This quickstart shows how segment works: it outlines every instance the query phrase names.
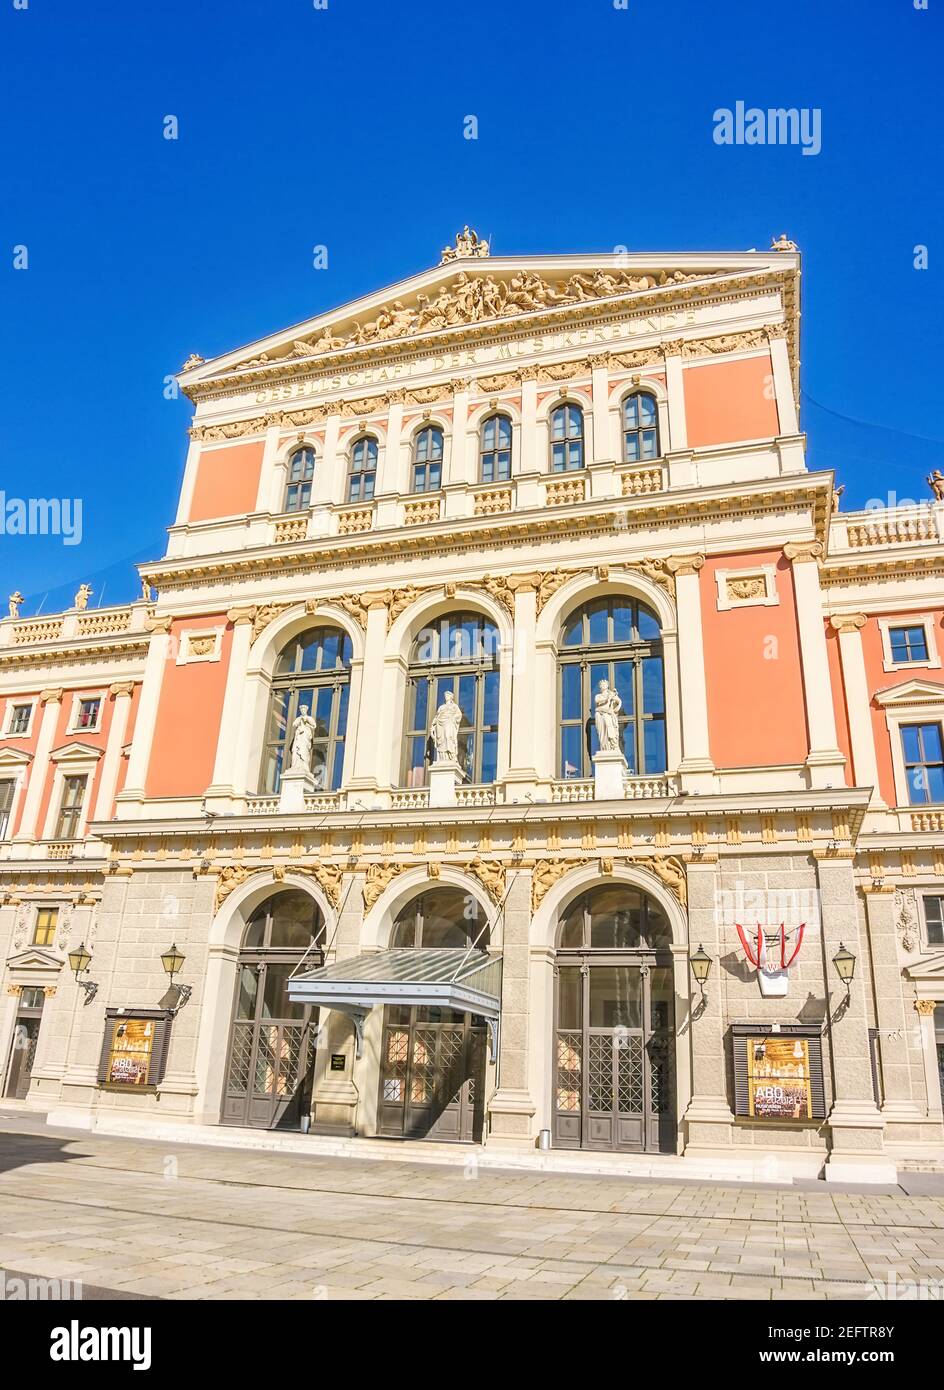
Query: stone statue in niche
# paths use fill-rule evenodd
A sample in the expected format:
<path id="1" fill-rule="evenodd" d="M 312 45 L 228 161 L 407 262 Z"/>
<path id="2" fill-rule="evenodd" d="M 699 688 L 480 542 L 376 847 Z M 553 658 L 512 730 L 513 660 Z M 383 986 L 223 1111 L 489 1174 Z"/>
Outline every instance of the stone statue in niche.
<path id="1" fill-rule="evenodd" d="M 292 724 L 291 755 L 291 770 L 310 772 L 314 738 L 316 730 L 315 720 L 310 717 L 308 705 L 300 705 L 298 715 Z"/>
<path id="2" fill-rule="evenodd" d="M 608 680 L 602 679 L 598 686 L 598 692 L 595 697 L 595 723 L 601 752 L 621 751 L 619 723 L 619 714 L 622 708 L 622 700 L 610 686 Z"/>
<path id="3" fill-rule="evenodd" d="M 452 692 L 446 690 L 443 703 L 436 710 L 431 723 L 430 732 L 435 752 L 434 762 L 458 761 L 458 732 L 463 716 Z"/>

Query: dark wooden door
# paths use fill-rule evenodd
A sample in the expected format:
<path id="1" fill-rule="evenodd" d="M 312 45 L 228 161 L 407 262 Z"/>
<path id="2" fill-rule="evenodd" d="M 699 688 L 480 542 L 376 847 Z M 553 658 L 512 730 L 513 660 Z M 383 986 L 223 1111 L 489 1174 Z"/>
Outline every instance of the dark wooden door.
<path id="1" fill-rule="evenodd" d="M 31 1075 L 40 1029 L 44 995 L 41 988 L 27 987 L 22 991 L 14 1028 L 5 1091 L 7 1097 L 13 1099 L 25 1099 L 29 1090 Z"/>
<path id="2" fill-rule="evenodd" d="M 293 966 L 287 963 L 241 962 L 230 1042 L 229 1058 L 221 1119 L 224 1124 L 262 1128 L 295 1127 L 308 1107 L 312 1085 L 318 1014 L 307 1008 L 289 1003 L 287 995 L 287 982 Z"/>
<path id="3" fill-rule="evenodd" d="M 379 1132 L 385 1136 L 461 1142 L 480 1142 L 484 1108 L 485 1029 L 474 1025 L 470 1016 L 446 1010 L 390 1005 L 385 1010 L 379 1105 Z"/>
<path id="4" fill-rule="evenodd" d="M 672 966 L 627 954 L 591 956 L 590 952 L 559 956 L 556 1010 L 554 1142 L 560 1147 L 637 1152 L 674 1151 L 672 989 Z"/>

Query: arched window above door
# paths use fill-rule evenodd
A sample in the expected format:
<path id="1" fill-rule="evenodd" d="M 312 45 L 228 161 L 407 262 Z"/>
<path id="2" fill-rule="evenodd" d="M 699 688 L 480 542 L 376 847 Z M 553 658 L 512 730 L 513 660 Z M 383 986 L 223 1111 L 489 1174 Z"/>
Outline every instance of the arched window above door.
<path id="1" fill-rule="evenodd" d="M 289 765 L 293 722 L 304 712 L 316 722 L 312 745 L 311 768 L 316 791 L 334 791 L 340 786 L 347 721 L 352 644 L 347 634 L 339 628 L 319 627 L 306 630 L 290 641 L 278 656 L 271 687 L 268 722 L 260 778 L 260 792 L 270 794 L 279 791 L 283 770 Z"/>
<path id="2" fill-rule="evenodd" d="M 485 950 L 489 943 L 487 920 L 484 911 L 476 899 L 460 889 L 444 886 L 426 891 L 410 901 L 399 913 L 395 922 L 391 939 L 391 946 L 409 948 L 467 949 L 475 943 L 476 949 Z"/>
<path id="3" fill-rule="evenodd" d="M 645 604 L 628 595 L 610 595 L 595 599 L 573 611 L 563 623 L 558 644 L 559 734 L 559 775 L 565 779 L 593 776 L 592 755 L 599 749 L 594 719 L 594 696 L 601 680 L 606 680 L 623 702 L 619 717 L 621 745 L 630 773 L 641 775 L 665 772 L 667 764 L 664 663 L 661 630 L 657 617 Z"/>

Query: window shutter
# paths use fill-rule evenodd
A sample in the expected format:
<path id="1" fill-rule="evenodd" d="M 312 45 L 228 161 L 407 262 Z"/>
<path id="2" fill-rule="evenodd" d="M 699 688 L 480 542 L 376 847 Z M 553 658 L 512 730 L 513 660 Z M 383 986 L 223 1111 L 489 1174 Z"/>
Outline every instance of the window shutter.
<path id="1" fill-rule="evenodd" d="M 97 1081 L 100 1085 L 105 1083 L 107 1079 L 108 1060 L 116 1015 L 114 1010 L 107 1010 L 105 1017 L 105 1030 L 99 1062 Z"/>
<path id="2" fill-rule="evenodd" d="M 810 1079 L 812 1115 L 814 1119 L 825 1119 L 826 1113 L 822 1049 L 822 1037 L 818 1034 L 808 1036 L 808 1048 L 810 1067 Z"/>
<path id="3" fill-rule="evenodd" d="M 735 1098 L 735 1115 L 749 1115 L 748 1067 L 747 1062 L 747 1037 L 735 1035 L 733 1041 L 734 1080 Z"/>
<path id="4" fill-rule="evenodd" d="M 148 1085 L 156 1085 L 163 1081 L 169 1049 L 173 1018 L 168 1014 L 156 1021 L 154 1035 L 148 1079 Z"/>

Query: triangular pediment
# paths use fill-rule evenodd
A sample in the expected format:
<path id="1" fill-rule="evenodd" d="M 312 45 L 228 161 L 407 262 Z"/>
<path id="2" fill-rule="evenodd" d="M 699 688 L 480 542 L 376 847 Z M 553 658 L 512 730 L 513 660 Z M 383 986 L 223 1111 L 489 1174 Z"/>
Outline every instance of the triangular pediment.
<path id="1" fill-rule="evenodd" d="M 931 981 L 944 981 L 944 953 L 938 953 L 933 955 L 923 957 L 909 965 L 904 971 L 905 975 L 914 980 Z"/>
<path id="2" fill-rule="evenodd" d="M 16 748 L 7 746 L 0 749 L 0 769 L 9 771 L 28 766 L 33 755 Z"/>
<path id="3" fill-rule="evenodd" d="M 57 974 L 62 970 L 63 960 L 50 952 L 41 950 L 34 947 L 29 947 L 24 950 L 8 958 L 6 963 L 8 972 L 12 975 L 28 971 L 49 974 Z"/>
<path id="4" fill-rule="evenodd" d="M 944 683 L 936 682 L 921 678 L 915 678 L 908 681 L 882 689 L 873 696 L 875 703 L 883 707 L 906 706 L 911 707 L 924 704 L 937 704 L 944 703 Z"/>
<path id="5" fill-rule="evenodd" d="M 96 760 L 102 757 L 102 749 L 77 741 L 73 741 L 51 752 L 50 760 L 56 763 L 81 762 L 87 762 L 91 759 Z"/>
<path id="6" fill-rule="evenodd" d="M 193 355 L 180 372 L 181 385 L 188 394 L 198 394 L 200 387 L 232 372 L 249 375 L 314 359 L 330 362 L 377 348 L 429 340 L 431 346 L 454 340 L 456 334 L 477 326 L 512 319 L 536 327 L 574 311 L 623 302 L 644 307 L 669 306 L 701 285 L 718 284 L 747 275 L 797 273 L 800 259 L 791 243 L 778 250 L 731 253 L 618 253 L 567 256 L 495 257 L 462 250 L 431 269 L 209 361 Z"/>

